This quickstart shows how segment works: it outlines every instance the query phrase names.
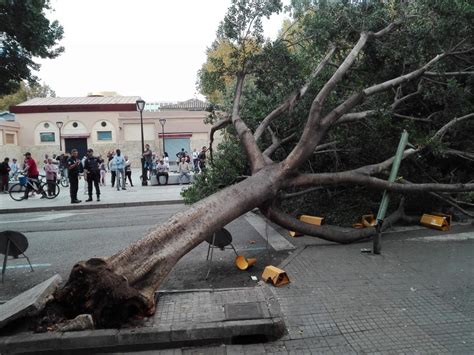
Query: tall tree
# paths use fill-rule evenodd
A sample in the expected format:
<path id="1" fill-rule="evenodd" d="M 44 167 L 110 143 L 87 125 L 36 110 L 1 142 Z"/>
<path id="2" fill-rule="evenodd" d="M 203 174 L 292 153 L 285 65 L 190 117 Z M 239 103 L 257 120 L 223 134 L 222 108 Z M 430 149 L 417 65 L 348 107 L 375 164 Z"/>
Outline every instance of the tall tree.
<path id="1" fill-rule="evenodd" d="M 40 68 L 39 64 L 34 61 L 34 57 L 55 59 L 65 49 L 57 44 L 63 38 L 63 29 L 57 21 L 50 22 L 45 13 L 52 10 L 49 0 L 27 0 L 23 1 L 11 0 L 2 0 L 0 4 L 0 96 L 12 93 L 19 89 L 21 81 L 26 80 L 32 83 L 38 79 L 31 72 Z"/>
<path id="2" fill-rule="evenodd" d="M 55 91 L 51 89 L 48 85 L 44 84 L 40 84 L 36 83 L 30 84 L 23 82 L 21 82 L 18 90 L 14 93 L 9 95 L 1 96 L 0 99 L 0 111 L 8 111 L 10 106 L 16 105 L 22 102 L 38 97 L 56 97 Z"/>
<path id="3" fill-rule="evenodd" d="M 386 63 L 390 62 L 390 54 L 396 55 L 398 35 L 410 26 L 410 18 L 396 13 L 386 22 L 384 17 L 373 23 L 366 23 L 362 29 L 346 27 L 348 37 L 333 44 L 326 38 L 327 50 L 322 55 L 318 54 L 318 62 L 299 86 L 284 100 L 263 116 L 252 118 L 252 130 L 242 114 L 245 107 L 243 95 L 247 74 L 258 72 L 257 59 L 254 53 L 248 53 L 245 43 L 250 36 L 257 43 L 261 42 L 261 18 L 279 10 L 282 5 L 277 1 L 249 0 L 234 0 L 218 33 L 236 45 L 240 59 L 235 72 L 235 86 L 231 109 L 215 126 L 216 130 L 230 124 L 247 159 L 249 167 L 248 178 L 225 188 L 185 209 L 138 241 L 112 256 L 80 262 L 75 265 L 65 286 L 55 294 L 56 305 L 63 306 L 67 318 L 82 313 L 91 313 L 98 326 L 115 325 L 136 314 L 147 315 L 155 311 L 155 291 L 179 259 L 199 244 L 212 233 L 248 211 L 258 207 L 268 218 L 284 227 L 340 243 L 347 243 L 370 237 L 374 231 L 369 229 L 343 231 L 330 225 L 316 227 L 299 221 L 284 213 L 279 207 L 279 197 L 290 189 L 345 185 L 369 187 L 373 189 L 394 191 L 402 193 L 425 192 L 461 192 L 474 190 L 474 183 L 421 183 L 388 182 L 383 178 L 393 162 L 393 156 L 386 156 L 383 160 L 341 171 L 323 171 L 305 172 L 302 168 L 314 153 L 329 143 L 325 139 L 344 124 L 357 123 L 369 116 L 365 106 L 377 98 L 381 100 L 394 99 L 388 94 L 403 86 L 418 82 L 431 72 L 446 77 L 445 65 L 458 56 L 471 56 L 474 46 L 470 40 L 455 41 L 448 47 L 440 47 L 432 57 L 427 57 L 423 63 L 399 68 L 367 82 L 359 80 L 355 73 L 370 57 L 369 52 L 385 48 Z M 272 129 L 272 124 L 293 109 L 311 93 L 310 106 L 301 122 L 302 128 L 290 150 L 278 160 L 272 155 L 285 139 Z M 468 121 L 474 115 L 467 112 L 464 116 L 454 117 L 434 130 L 426 140 L 431 141 L 447 137 L 453 128 Z M 408 148 L 404 153 L 404 159 L 410 159 L 423 152 L 424 146 Z M 386 219 L 384 226 L 405 217 L 400 209 Z M 269 145 L 262 144 L 261 139 L 268 130 L 273 139 Z M 370 10 L 388 14 L 383 7 Z M 395 48 L 393 52 L 388 51 L 389 43 Z M 315 82 L 317 90 L 308 90 Z M 340 23 L 340 18 L 333 18 L 333 22 Z M 330 21 L 326 16 L 319 21 Z"/>

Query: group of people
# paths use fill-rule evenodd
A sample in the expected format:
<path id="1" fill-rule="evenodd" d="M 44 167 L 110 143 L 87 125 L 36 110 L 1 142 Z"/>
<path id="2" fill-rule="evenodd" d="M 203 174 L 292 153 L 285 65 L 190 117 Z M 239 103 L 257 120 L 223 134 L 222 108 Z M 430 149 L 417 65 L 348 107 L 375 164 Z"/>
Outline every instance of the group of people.
<path id="1" fill-rule="evenodd" d="M 116 186 L 117 191 L 126 190 L 126 178 L 128 177 L 131 186 L 133 186 L 131 175 L 131 163 L 127 156 L 123 155 L 120 149 L 116 149 L 115 152 L 111 151 L 107 153 L 107 164 L 101 156 L 94 156 L 94 152 L 91 148 L 87 150 L 87 155 L 81 160 L 78 159 L 78 150 L 74 149 L 71 152 L 71 156 L 67 161 L 67 168 L 70 186 L 71 203 L 81 203 L 77 196 L 78 188 L 78 181 L 83 175 L 87 182 L 87 188 L 88 198 L 86 202 L 93 201 L 93 191 L 95 190 L 96 196 L 96 200 L 100 202 L 100 186 L 106 186 L 106 175 L 109 170 L 111 174 L 111 182 L 112 188 Z"/>
<path id="2" fill-rule="evenodd" d="M 106 186 L 106 176 L 109 171 L 111 175 L 111 185 L 118 190 L 126 190 L 126 179 L 133 188 L 131 161 L 119 149 L 107 152 L 107 163 L 100 155 L 95 157 L 93 149 L 88 149 L 86 155 L 80 160 L 78 150 L 74 149 L 69 154 L 51 155 L 45 154 L 43 162 L 48 189 L 47 193 L 53 196 L 56 192 L 56 184 L 60 173 L 69 179 L 71 203 L 81 203 L 77 196 L 79 185 L 79 179 L 83 176 L 87 184 L 87 190 L 88 198 L 86 202 L 92 201 L 94 188 L 98 202 L 100 200 L 100 186 Z M 25 174 L 39 189 L 39 169 L 36 162 L 32 157 L 30 152 L 26 152 L 23 164 L 19 164 L 14 157 L 11 162 L 7 156 L 0 164 L 0 192 L 8 193 L 9 180 L 16 180 L 20 173 Z M 183 184 L 183 180 L 191 181 L 191 172 L 200 173 L 206 169 L 206 155 L 207 149 L 205 145 L 199 153 L 195 148 L 191 155 L 183 148 L 176 155 L 176 160 L 179 184 Z M 160 176 L 165 177 L 165 184 L 168 184 L 170 167 L 170 159 L 168 153 L 164 152 L 163 156 L 158 158 L 147 143 L 143 154 L 144 168 L 146 175 L 146 179 L 151 179 L 151 175 L 156 175 L 158 184 L 161 185 Z M 27 185 L 24 199 L 28 198 L 31 188 Z"/>
<path id="3" fill-rule="evenodd" d="M 36 162 L 32 157 L 31 152 L 24 153 L 25 158 L 23 164 L 18 164 L 17 158 L 13 158 L 11 163 L 8 157 L 4 158 L 4 161 L 0 165 L 0 192 L 8 193 L 9 180 L 15 181 L 20 173 L 28 177 L 38 190 L 40 186 L 39 181 L 39 170 Z M 54 154 L 52 158 L 45 154 L 44 165 L 44 170 L 48 188 L 48 191 L 42 191 L 42 193 L 52 196 L 56 194 L 56 183 L 59 171 L 59 162 Z M 31 190 L 31 186 L 27 184 L 25 191 L 24 199 L 28 199 Z M 46 196 L 43 195 L 42 198 Z"/>
<path id="4" fill-rule="evenodd" d="M 206 157 L 207 147 L 203 146 L 201 152 L 198 152 L 195 148 L 191 155 L 183 148 L 176 155 L 176 161 L 178 176 L 178 181 L 181 185 L 185 177 L 189 183 L 191 179 L 190 174 L 192 170 L 195 173 L 202 173 L 206 168 Z M 150 177 L 156 174 L 158 185 L 161 185 L 160 179 L 161 175 L 165 177 L 165 184 L 168 184 L 170 167 L 170 159 L 168 153 L 165 151 L 162 157 L 158 157 L 153 153 L 148 144 L 147 143 L 143 154 L 144 162 L 144 169 L 147 175 L 146 177 L 149 181 Z"/>

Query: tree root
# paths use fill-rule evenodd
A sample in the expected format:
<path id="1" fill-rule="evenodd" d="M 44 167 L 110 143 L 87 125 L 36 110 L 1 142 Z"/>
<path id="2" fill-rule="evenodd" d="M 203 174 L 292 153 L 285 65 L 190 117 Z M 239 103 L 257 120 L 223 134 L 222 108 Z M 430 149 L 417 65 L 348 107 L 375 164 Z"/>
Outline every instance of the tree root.
<path id="1" fill-rule="evenodd" d="M 124 277 L 115 273 L 109 266 L 106 260 L 94 258 L 84 262 L 80 262 L 73 267 L 69 279 L 64 287 L 55 292 L 54 298 L 47 306 L 38 322 L 37 331 L 49 330 L 53 325 L 65 320 L 74 318 L 81 314 L 90 314 L 93 318 L 95 326 L 99 328 L 119 327 L 134 317 L 151 315 L 154 311 L 154 300 L 148 300 L 137 290 L 129 286 L 128 280 Z"/>

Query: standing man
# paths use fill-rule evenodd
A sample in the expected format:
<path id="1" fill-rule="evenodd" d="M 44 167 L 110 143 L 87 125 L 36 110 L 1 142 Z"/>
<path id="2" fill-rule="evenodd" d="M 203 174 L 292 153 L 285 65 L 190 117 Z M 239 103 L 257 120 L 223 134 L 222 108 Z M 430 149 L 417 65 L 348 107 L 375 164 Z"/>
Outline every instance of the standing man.
<path id="1" fill-rule="evenodd" d="M 121 190 L 126 190 L 125 183 L 125 160 L 123 156 L 121 154 L 121 150 L 117 148 L 116 153 L 116 154 L 112 160 L 113 161 L 116 168 L 117 187 L 117 191 L 119 191 L 121 187 L 123 189 Z"/>
<path id="2" fill-rule="evenodd" d="M 143 154 L 144 159 L 145 161 L 145 165 L 144 167 L 145 171 L 150 172 L 150 176 L 151 174 L 152 166 L 152 162 L 153 158 L 152 155 L 153 154 L 149 144 L 146 144 L 145 146 L 145 150 Z M 150 179 L 148 177 L 148 176 L 145 176 L 146 180 Z M 144 180 L 143 176 L 142 178 L 142 182 Z"/>
<path id="3" fill-rule="evenodd" d="M 9 159 L 7 156 L 1 164 L 0 162 L 0 192 L 8 193 L 8 189 L 9 185 L 8 183 L 9 179 L 9 174 L 11 169 L 9 163 Z"/>
<path id="4" fill-rule="evenodd" d="M 207 147 L 205 146 L 203 146 L 201 151 L 198 156 L 199 164 L 200 171 L 203 172 L 206 168 L 206 155 Z"/>
<path id="5" fill-rule="evenodd" d="M 99 185 L 100 179 L 100 164 L 102 161 L 102 159 L 93 156 L 93 150 L 88 148 L 86 158 L 84 162 L 84 177 L 85 175 L 87 180 L 88 186 L 88 193 L 89 197 L 86 202 L 92 201 L 92 192 L 93 190 L 92 185 L 94 184 L 95 189 L 97 197 L 97 201 L 100 201 L 100 189 Z"/>
<path id="6" fill-rule="evenodd" d="M 82 201 L 78 200 L 77 196 L 79 179 L 79 175 L 81 171 L 81 167 L 82 167 L 80 159 L 78 157 L 78 152 L 75 148 L 71 151 L 71 155 L 66 161 L 66 167 L 68 172 L 68 176 L 70 185 L 70 195 L 72 204 L 79 203 Z"/>
<path id="7" fill-rule="evenodd" d="M 178 170 L 179 175 L 178 178 L 179 185 L 183 184 L 182 183 L 182 178 L 185 177 L 188 179 L 188 183 L 192 182 L 191 181 L 190 170 L 191 168 L 189 163 L 185 161 L 187 160 L 183 157 L 182 159 L 181 157 L 181 162 L 179 163 Z"/>

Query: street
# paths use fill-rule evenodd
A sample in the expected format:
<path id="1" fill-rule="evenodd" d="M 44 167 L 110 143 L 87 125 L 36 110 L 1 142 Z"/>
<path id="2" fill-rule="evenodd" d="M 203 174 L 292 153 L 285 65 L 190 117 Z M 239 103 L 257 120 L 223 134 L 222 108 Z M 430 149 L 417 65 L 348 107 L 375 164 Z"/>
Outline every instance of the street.
<path id="1" fill-rule="evenodd" d="M 30 272 L 26 259 L 8 260 L 8 266 L 5 276 L 5 282 L 0 288 L 0 300 L 7 300 L 53 275 L 58 272 L 63 279 L 67 279 L 69 273 L 75 262 L 95 257 L 111 255 L 144 236 L 149 229 L 161 223 L 186 206 L 173 204 L 154 206 L 83 210 L 71 211 L 60 211 L 8 214 L 0 215 L 0 230 L 14 230 L 24 233 L 30 243 L 26 253 L 36 271 Z M 176 289 L 253 286 L 255 282 L 250 279 L 250 275 L 260 276 L 264 267 L 268 264 L 277 265 L 289 254 L 284 251 L 276 252 L 271 247 L 267 248 L 266 240 L 242 217 L 227 226 L 233 237 L 233 244 L 239 253 L 245 256 L 257 258 L 257 264 L 248 271 L 240 271 L 234 266 L 235 253 L 231 250 L 214 249 L 214 256 L 209 279 L 205 279 L 208 267 L 206 260 L 208 244 L 204 242 L 183 258 L 176 266 L 161 289 Z"/>

